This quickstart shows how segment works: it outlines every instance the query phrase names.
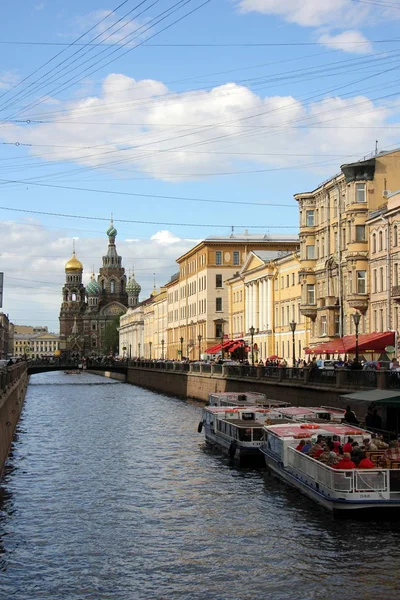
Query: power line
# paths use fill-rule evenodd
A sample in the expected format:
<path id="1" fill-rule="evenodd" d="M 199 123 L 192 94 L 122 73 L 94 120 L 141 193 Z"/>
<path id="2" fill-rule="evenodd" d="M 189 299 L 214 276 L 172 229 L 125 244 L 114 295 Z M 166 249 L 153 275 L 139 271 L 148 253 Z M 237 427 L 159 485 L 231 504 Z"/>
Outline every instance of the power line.
<path id="1" fill-rule="evenodd" d="M 149 44 L 145 43 L 143 47 L 174 47 L 179 48 L 186 47 L 205 48 L 224 47 L 228 48 L 237 47 L 290 47 L 313 46 L 326 46 L 326 42 L 241 42 L 228 42 L 226 43 L 175 43 Z M 0 44 L 7 45 L 20 45 L 43 46 L 68 46 L 70 45 L 62 42 L 19 41 L 11 40 L 2 40 Z M 357 41 L 341 41 L 340 43 L 344 45 L 361 45 L 385 43 L 398 43 L 400 38 L 390 38 L 388 39 Z M 80 45 L 84 46 L 89 45 L 93 45 L 97 46 L 104 45 L 111 46 L 111 44 L 105 44 L 100 42 L 99 44 L 81 44 L 73 43 L 77 46 Z M 371 3 L 366 0 L 352 0 L 360 2 Z M 400 7 L 393 6 L 395 9 Z"/>
<path id="2" fill-rule="evenodd" d="M 197 227 L 227 228 L 229 227 L 255 229 L 297 229 L 298 225 L 293 226 L 285 225 L 281 226 L 263 225 L 257 225 L 231 224 L 227 225 L 219 224 L 199 224 L 177 223 L 167 222 L 119 219 L 114 218 L 114 222 L 147 224 L 156 225 L 178 226 Z M 69 214 L 43 211 L 37 211 L 0 206 L 0 210 L 5 210 L 17 212 L 50 216 L 79 219 L 105 221 L 109 222 L 109 217 L 101 217 L 78 215 L 73 215 Z M 66 188 L 66 186 L 58 186 L 47 184 L 36 184 L 43 186 L 70 189 L 80 189 L 78 188 Z M 160 198 L 165 198 L 165 196 L 160 196 Z M 291 206 L 291 208 L 295 208 L 295 206 Z"/>

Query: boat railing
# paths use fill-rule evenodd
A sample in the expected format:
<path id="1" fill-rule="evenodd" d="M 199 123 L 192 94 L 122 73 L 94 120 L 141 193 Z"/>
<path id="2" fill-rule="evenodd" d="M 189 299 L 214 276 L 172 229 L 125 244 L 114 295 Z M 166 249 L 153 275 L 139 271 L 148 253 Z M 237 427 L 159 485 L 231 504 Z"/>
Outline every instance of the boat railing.
<path id="1" fill-rule="evenodd" d="M 294 448 L 288 447 L 288 465 L 298 471 L 308 476 L 317 483 L 327 487 L 336 492 L 352 493 L 389 492 L 389 484 L 388 471 L 384 469 L 352 470 L 337 470 L 295 450 Z"/>

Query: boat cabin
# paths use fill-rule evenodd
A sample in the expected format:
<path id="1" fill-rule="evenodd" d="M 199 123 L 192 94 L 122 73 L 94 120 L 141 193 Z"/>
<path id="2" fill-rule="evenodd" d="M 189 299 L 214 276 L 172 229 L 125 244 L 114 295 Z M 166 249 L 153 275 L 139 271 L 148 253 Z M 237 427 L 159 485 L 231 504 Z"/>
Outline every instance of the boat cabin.
<path id="1" fill-rule="evenodd" d="M 227 407 L 232 406 L 247 406 L 276 407 L 276 406 L 283 407 L 290 406 L 291 403 L 269 399 L 268 400 L 265 394 L 253 392 L 240 393 L 228 392 L 223 392 L 219 393 L 209 393 L 209 406 L 223 406 Z"/>

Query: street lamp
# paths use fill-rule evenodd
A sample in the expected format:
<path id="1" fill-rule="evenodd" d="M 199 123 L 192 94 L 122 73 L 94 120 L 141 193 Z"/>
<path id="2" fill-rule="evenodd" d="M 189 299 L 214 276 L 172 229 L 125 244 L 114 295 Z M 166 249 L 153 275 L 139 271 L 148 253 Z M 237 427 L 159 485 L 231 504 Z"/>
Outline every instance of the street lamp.
<path id="1" fill-rule="evenodd" d="M 358 332 L 361 315 L 360 313 L 354 313 L 352 316 L 355 325 L 356 345 L 356 352 L 355 361 L 358 365 L 359 360 L 358 345 Z"/>
<path id="2" fill-rule="evenodd" d="M 162 354 L 161 352 L 161 359 L 164 360 L 164 347 L 165 341 L 163 338 L 161 341 Z"/>
<path id="3" fill-rule="evenodd" d="M 138 343 L 138 357 L 140 361 L 140 353 L 141 345 L 142 344 Z"/>
<path id="4" fill-rule="evenodd" d="M 294 320 L 293 318 L 292 321 L 289 323 L 291 331 L 292 331 L 292 350 L 293 362 L 293 366 L 294 368 L 296 364 L 295 355 L 295 332 L 297 324 Z"/>
<path id="5" fill-rule="evenodd" d="M 152 359 L 152 343 L 150 340 L 149 344 L 149 348 L 150 360 Z"/>
<path id="6" fill-rule="evenodd" d="M 253 341 L 255 330 L 255 329 L 252 325 L 249 330 L 251 338 L 251 348 L 252 364 L 254 367 L 254 346 Z"/>
<path id="7" fill-rule="evenodd" d="M 201 347 L 202 335 L 200 334 L 198 335 L 199 349 L 199 362 L 201 359 Z"/>
<path id="8" fill-rule="evenodd" d="M 183 358 L 183 346 L 184 338 L 182 337 L 180 337 L 180 349 L 181 361 Z"/>

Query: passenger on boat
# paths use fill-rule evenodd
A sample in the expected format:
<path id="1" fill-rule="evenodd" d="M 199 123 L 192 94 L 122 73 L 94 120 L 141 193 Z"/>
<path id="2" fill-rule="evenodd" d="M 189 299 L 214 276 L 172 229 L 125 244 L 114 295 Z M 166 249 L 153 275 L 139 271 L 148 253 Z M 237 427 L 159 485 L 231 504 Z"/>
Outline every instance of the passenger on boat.
<path id="1" fill-rule="evenodd" d="M 360 456 L 363 452 L 363 450 L 362 450 L 357 442 L 353 442 L 352 447 L 353 445 L 353 449 L 351 453 L 351 457 L 352 461 L 356 464 L 361 460 L 360 457 Z"/>
<path id="2" fill-rule="evenodd" d="M 326 464 L 329 466 L 333 467 L 338 463 L 339 459 L 336 453 L 332 451 L 329 452 L 329 457 Z"/>
<path id="3" fill-rule="evenodd" d="M 365 469 L 376 468 L 376 465 L 368 458 L 367 458 L 365 453 L 363 451 L 360 455 L 361 458 L 360 461 L 357 466 L 360 469 Z"/>
<path id="4" fill-rule="evenodd" d="M 343 452 L 351 453 L 353 449 L 352 443 L 354 441 L 352 437 L 348 437 L 348 439 L 346 443 L 344 444 L 343 448 Z"/>
<path id="5" fill-rule="evenodd" d="M 389 447 L 387 443 L 383 441 L 382 437 L 377 435 L 376 433 L 372 433 L 371 436 L 371 442 L 375 444 L 379 450 L 387 449 Z"/>
<path id="6" fill-rule="evenodd" d="M 363 443 L 362 448 L 366 451 L 377 451 L 378 449 L 378 448 L 369 438 L 365 438 L 364 440 L 363 438 Z"/>
<path id="7" fill-rule="evenodd" d="M 296 446 L 296 450 L 301 452 L 305 444 L 306 443 L 304 439 L 301 439 L 297 447 Z"/>
<path id="8" fill-rule="evenodd" d="M 331 452 L 328 446 L 325 446 L 322 453 L 318 456 L 318 460 L 322 463 L 325 464 L 329 464 L 329 460 L 330 458 Z M 336 460 L 336 453 L 333 453 L 335 457 Z"/>
<path id="9" fill-rule="evenodd" d="M 319 442 L 318 444 L 318 440 L 312 447 L 308 454 L 313 458 L 317 459 L 323 452 L 322 440 L 320 444 Z"/>
<path id="10" fill-rule="evenodd" d="M 307 440 L 305 444 L 301 450 L 302 453 L 308 454 L 312 447 L 312 442 L 309 440 Z"/>
<path id="11" fill-rule="evenodd" d="M 349 453 L 345 453 L 341 459 L 338 463 L 334 465 L 333 464 L 334 468 L 342 470 L 343 469 L 354 469 L 356 468 L 356 464 L 351 460 L 351 456 Z"/>
<path id="12" fill-rule="evenodd" d="M 392 461 L 400 462 L 400 447 L 398 441 L 393 441 L 389 443 L 389 447 L 381 458 L 379 464 L 385 467 L 390 467 Z"/>

